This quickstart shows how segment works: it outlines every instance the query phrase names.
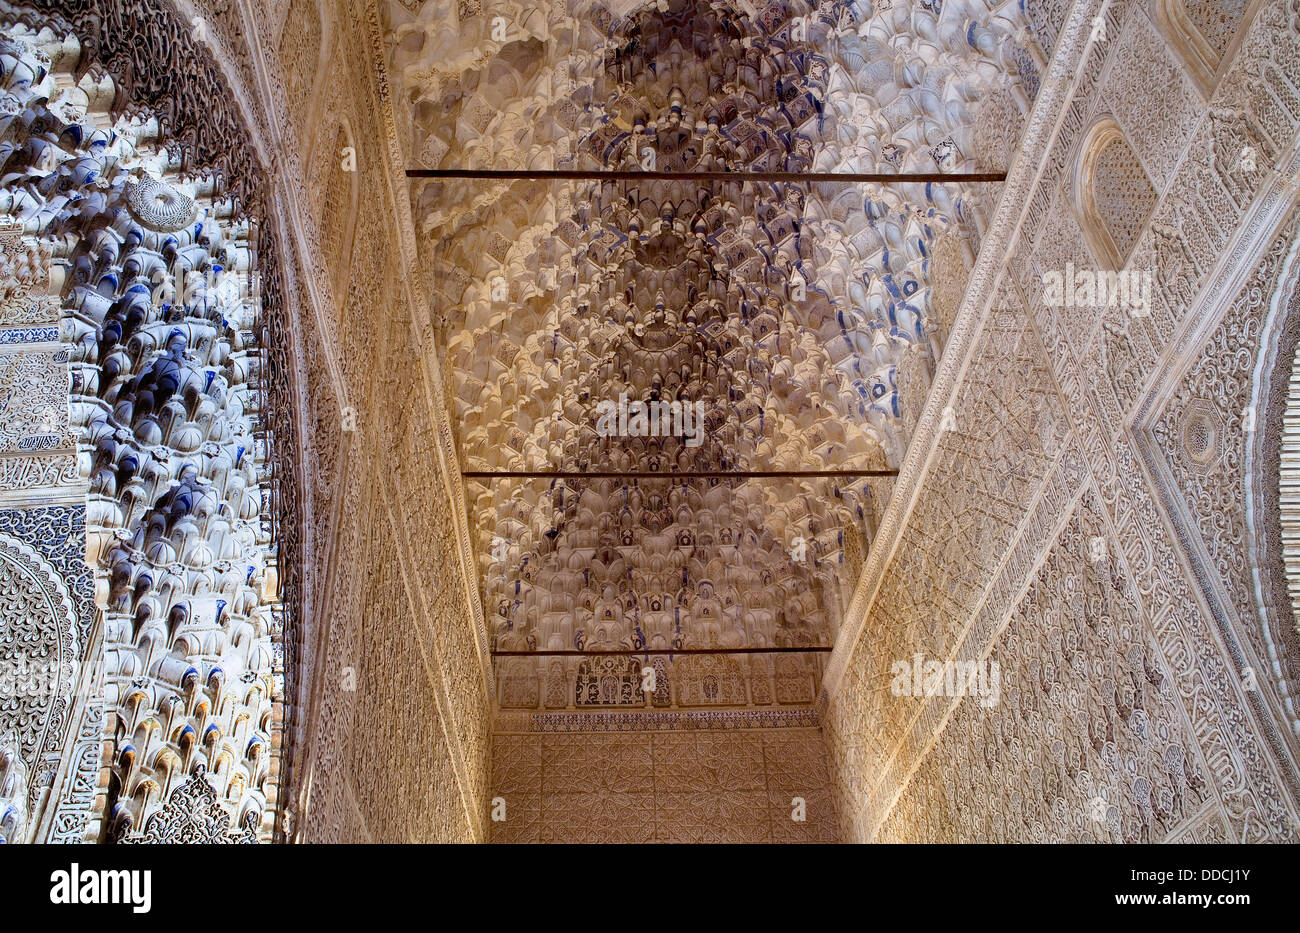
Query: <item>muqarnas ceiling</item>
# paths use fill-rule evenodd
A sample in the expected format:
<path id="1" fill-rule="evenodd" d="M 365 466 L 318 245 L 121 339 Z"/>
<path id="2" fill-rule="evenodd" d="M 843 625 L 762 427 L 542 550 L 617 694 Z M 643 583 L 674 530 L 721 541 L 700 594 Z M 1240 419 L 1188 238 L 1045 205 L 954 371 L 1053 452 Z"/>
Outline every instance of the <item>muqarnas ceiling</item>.
<path id="1" fill-rule="evenodd" d="M 898 465 L 907 445 L 904 411 L 924 403 L 922 390 L 936 354 L 929 321 L 933 244 L 949 231 L 971 232 L 972 195 L 958 183 L 878 185 L 736 181 L 423 181 L 413 182 L 413 198 L 465 470 L 650 472 L 884 470 Z M 684 172 L 965 172 L 990 169 L 974 156 L 972 103 L 1015 80 L 1019 12 L 972 5 L 741 4 L 670 2 L 654 4 L 540 6 L 525 12 L 426 3 L 416 14 L 390 5 L 391 61 L 403 93 L 409 159 L 427 168 L 646 170 Z M 485 607 L 496 647 L 518 650 L 830 646 L 889 491 L 887 479 L 594 479 L 468 481 Z M 816 656 L 659 657 L 651 704 L 736 705 L 809 702 L 816 686 Z M 506 706 L 645 705 L 641 671 L 645 659 L 510 659 L 499 665 L 501 700 Z M 615 436 L 599 429 L 602 406 L 622 400 L 699 406 L 704 442 L 681 434 Z"/>

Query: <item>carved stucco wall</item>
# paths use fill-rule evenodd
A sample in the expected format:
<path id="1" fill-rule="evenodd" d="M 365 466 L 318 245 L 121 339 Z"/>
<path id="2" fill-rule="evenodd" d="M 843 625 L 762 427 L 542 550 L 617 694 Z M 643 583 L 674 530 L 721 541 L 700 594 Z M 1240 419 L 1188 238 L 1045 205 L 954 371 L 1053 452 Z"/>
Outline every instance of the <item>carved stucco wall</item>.
<path id="1" fill-rule="evenodd" d="M 390 405 L 374 407 L 391 415 L 363 420 L 361 430 L 384 449 L 370 455 L 393 467 L 380 473 L 350 462 L 346 469 L 348 501 L 338 539 L 323 657 L 321 692 L 306 746 L 312 756 L 301 841 L 481 841 L 487 770 L 489 706 L 471 617 L 467 611 L 448 498 L 434 469 L 438 435 L 424 406 L 402 406 L 395 397 Z M 412 387 L 394 379 L 374 394 L 410 392 Z"/>
<path id="2" fill-rule="evenodd" d="M 0 677 L 0 745 L 23 760 L 27 781 L 5 792 L 0 811 L 20 793 L 26 803 L 14 812 L 16 834 L 1 833 L 7 842 L 41 839 L 78 842 L 84 829 L 96 782 L 101 740 L 102 704 L 92 699 L 87 713 L 79 695 L 93 679 L 93 671 L 85 671 L 93 616 L 93 584 L 85 559 L 85 506 L 38 505 L 0 510 Z"/>
<path id="3" fill-rule="evenodd" d="M 0 234 L 0 446 L 0 754 L 8 763 L 0 768 L 0 837 L 10 843 L 36 839 L 78 839 L 83 832 L 98 773 L 102 702 L 78 696 L 95 675 L 84 663 L 95 647 L 91 570 L 86 566 L 85 485 L 76 468 L 76 439 L 68 424 L 68 351 L 58 338 L 59 296 L 49 294 L 51 247 L 23 236 L 17 224 Z"/>
<path id="4" fill-rule="evenodd" d="M 1263 3 L 1207 104 L 1141 5 L 1111 2 L 1103 10 L 1108 40 L 1086 44 L 1096 4 L 1081 2 L 1070 13 L 1006 193 L 990 228 L 912 451 L 833 658 L 823 700 L 840 819 L 849 838 L 866 841 L 1294 841 L 1300 833 L 1294 711 L 1295 624 L 1257 594 L 1271 588 L 1268 513 L 1246 489 L 1276 446 L 1275 406 L 1257 403 L 1268 374 L 1254 372 L 1279 341 L 1291 289 L 1285 269 L 1295 242 L 1296 129 L 1300 122 L 1300 12 L 1292 3 Z M 1156 189 L 1157 204 L 1135 241 L 1128 269 L 1154 271 L 1150 313 L 1045 306 L 1042 272 L 1106 264 L 1089 250 L 1069 189 L 1082 136 L 1102 116 L 1113 116 Z M 894 697 L 889 690 L 890 665 L 913 655 L 997 660 L 1002 675 L 1000 702 L 986 706 L 968 699 Z M 958 413 L 953 431 L 937 431 L 944 406 Z M 1249 146 L 1258 165 L 1241 160 Z"/>
<path id="5" fill-rule="evenodd" d="M 378 14 L 371 6 L 321 4 L 325 51 L 296 39 L 280 43 L 296 53 L 277 62 L 286 71 L 314 69 L 318 54 L 331 80 L 317 81 L 310 110 L 317 116 L 288 147 L 301 162 L 298 203 L 315 214 L 307 229 L 344 224 L 312 236 L 323 312 L 305 331 L 312 475 L 314 579 L 317 637 L 305 662 L 314 677 L 300 739 L 302 778 L 295 807 L 299 841 L 482 841 L 485 837 L 490 705 L 483 626 L 470 565 L 464 500 L 453 452 L 449 418 L 441 403 L 441 375 L 423 323 L 430 318 L 415 284 L 414 240 L 405 190 L 397 188 L 404 170 L 391 123 L 393 109 L 383 68 Z M 281 7 L 284 34 L 295 28 L 294 13 Z M 345 146 L 353 147 L 357 174 L 347 173 Z"/>
<path id="6" fill-rule="evenodd" d="M 497 818 L 491 824 L 491 841 L 506 843 L 682 843 L 837 842 L 839 837 L 823 738 L 806 710 L 781 713 L 664 713 L 546 714 L 502 716 L 494 730 L 491 786 Z"/>

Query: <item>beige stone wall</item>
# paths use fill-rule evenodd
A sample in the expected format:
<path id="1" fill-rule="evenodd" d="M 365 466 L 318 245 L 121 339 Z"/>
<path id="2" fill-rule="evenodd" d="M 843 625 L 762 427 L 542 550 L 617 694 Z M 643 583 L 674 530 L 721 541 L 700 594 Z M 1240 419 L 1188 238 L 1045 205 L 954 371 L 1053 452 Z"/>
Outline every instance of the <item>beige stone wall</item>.
<path id="1" fill-rule="evenodd" d="M 581 715 L 552 714 L 501 722 L 493 737 L 491 786 L 498 819 L 491 823 L 491 841 L 509 843 L 624 843 L 669 842 L 683 843 L 836 842 L 839 837 L 820 728 L 745 728 L 720 722 L 701 728 L 686 714 L 648 714 L 638 729 L 604 732 L 566 730 L 583 725 Z M 587 726 L 599 719 L 635 719 L 639 714 L 606 714 L 586 719 Z M 798 797 L 803 799 L 802 820 L 795 819 Z M 540 727 L 566 731 L 537 731 Z"/>
<path id="2" fill-rule="evenodd" d="M 829 669 L 824 715 L 841 824 L 858 841 L 1294 841 L 1300 833 L 1294 709 L 1296 634 L 1268 594 L 1277 582 L 1263 488 L 1270 431 L 1266 360 L 1283 332 L 1292 294 L 1300 73 L 1297 12 L 1281 2 L 1264 2 L 1206 102 L 1147 11 L 1135 3 L 1109 3 L 1106 34 L 1080 58 L 1096 5 L 1083 2 L 1065 30 L 950 339 L 932 397 Z M 1089 127 L 1113 119 L 1127 140 L 1158 200 L 1150 215 L 1133 219 L 1140 230 L 1126 268 L 1154 274 L 1150 312 L 1046 306 L 1042 274 L 1066 267 L 1105 268 L 1073 187 Z M 974 698 L 894 696 L 891 665 L 914 656 L 999 663 L 1000 698 L 988 706 Z M 938 431 L 942 409 L 951 406 L 956 416 L 950 431 Z"/>
<path id="3" fill-rule="evenodd" d="M 307 426 L 311 617 L 302 680 L 306 692 L 295 750 L 295 804 L 299 841 L 382 842 L 477 841 L 484 839 L 490 716 L 481 615 L 462 558 L 468 546 L 463 503 L 435 355 L 418 342 L 427 318 L 417 273 L 401 158 L 389 124 L 395 107 L 382 72 L 378 15 L 373 8 L 320 3 L 320 24 L 296 1 L 267 6 L 282 57 L 273 60 L 285 142 L 286 216 L 300 231 L 302 291 L 300 366 Z"/>

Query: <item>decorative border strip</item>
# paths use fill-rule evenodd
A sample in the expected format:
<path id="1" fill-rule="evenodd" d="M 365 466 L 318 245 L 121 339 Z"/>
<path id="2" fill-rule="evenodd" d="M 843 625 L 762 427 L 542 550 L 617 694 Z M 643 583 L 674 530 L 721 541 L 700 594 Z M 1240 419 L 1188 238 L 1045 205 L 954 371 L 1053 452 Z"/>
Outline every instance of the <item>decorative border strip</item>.
<path id="1" fill-rule="evenodd" d="M 0 329 L 0 345 L 49 342 L 56 342 L 60 340 L 59 330 L 58 326 L 40 326 L 32 327 Z"/>
<path id="2" fill-rule="evenodd" d="M 786 709 L 760 709 L 651 711 L 531 713 L 527 714 L 498 714 L 493 732 L 566 733 L 599 732 L 676 731 L 753 729 L 820 728 L 820 723 L 816 710 L 808 707 Z"/>
<path id="3" fill-rule="evenodd" d="M 1300 533 L 1300 345 L 1292 359 L 1291 373 L 1282 421 L 1281 458 L 1278 507 L 1287 590 L 1291 600 L 1291 611 L 1296 624 L 1300 627 Z"/>
<path id="4" fill-rule="evenodd" d="M 403 276 L 401 293 L 411 311 L 412 337 L 425 377 L 425 395 L 437 436 L 438 471 L 451 503 L 457 543 L 457 556 L 472 621 L 488 707 L 495 709 L 495 680 L 489 650 L 490 641 L 479 591 L 479 574 L 468 527 L 468 502 L 443 391 L 445 383 L 436 351 L 426 325 L 433 320 L 425 295 L 429 294 L 427 270 L 420 261 L 415 225 L 405 174 L 405 159 L 395 120 L 393 89 L 388 77 L 382 18 L 375 0 L 368 0 L 364 15 L 376 73 L 375 89 L 380 102 L 376 113 L 384 133 L 380 149 L 387 156 L 386 191 L 392 205 Z"/>

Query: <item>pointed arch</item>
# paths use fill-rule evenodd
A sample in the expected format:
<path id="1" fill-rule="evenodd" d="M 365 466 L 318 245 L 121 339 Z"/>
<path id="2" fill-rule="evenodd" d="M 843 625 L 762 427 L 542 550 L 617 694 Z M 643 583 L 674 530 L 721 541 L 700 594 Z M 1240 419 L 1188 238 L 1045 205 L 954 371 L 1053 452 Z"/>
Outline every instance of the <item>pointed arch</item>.
<path id="1" fill-rule="evenodd" d="M 1155 189 L 1116 121 L 1108 115 L 1096 120 L 1085 136 L 1077 158 L 1074 182 L 1075 205 L 1081 226 L 1093 255 L 1103 266 L 1117 270 L 1124 267 L 1157 202 Z"/>

